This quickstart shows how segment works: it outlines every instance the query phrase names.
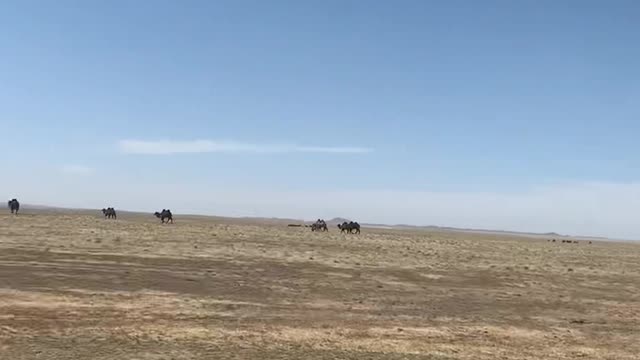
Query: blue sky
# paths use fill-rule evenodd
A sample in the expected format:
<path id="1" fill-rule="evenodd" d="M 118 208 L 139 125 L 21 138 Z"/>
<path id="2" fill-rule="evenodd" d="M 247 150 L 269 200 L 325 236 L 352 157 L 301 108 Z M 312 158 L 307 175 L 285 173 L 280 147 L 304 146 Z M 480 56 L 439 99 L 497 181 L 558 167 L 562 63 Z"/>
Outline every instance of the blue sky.
<path id="1" fill-rule="evenodd" d="M 634 1 L 331 1 L 315 2 L 285 1 L 0 1 L 0 121 L 5 139 L 0 166 L 20 170 L 21 178 L 1 177 L 0 192 L 33 203 L 93 207 L 114 206 L 142 210 L 170 207 L 177 212 L 293 217 L 346 216 L 365 221 L 488 227 L 532 231 L 552 231 L 640 238 L 632 213 L 640 212 L 639 108 L 640 82 L 640 4 Z"/>

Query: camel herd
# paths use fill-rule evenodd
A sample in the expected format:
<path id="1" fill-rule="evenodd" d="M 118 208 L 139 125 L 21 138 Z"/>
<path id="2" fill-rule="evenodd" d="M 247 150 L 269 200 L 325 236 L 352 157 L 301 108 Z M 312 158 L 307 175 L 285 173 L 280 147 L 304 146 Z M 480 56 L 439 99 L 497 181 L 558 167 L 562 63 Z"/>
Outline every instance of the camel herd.
<path id="1" fill-rule="evenodd" d="M 161 223 L 173 223 L 173 217 L 171 211 L 167 209 L 164 209 L 160 212 L 155 212 L 154 215 L 161 220 Z M 20 209 L 20 204 L 18 200 L 14 198 L 8 201 L 8 207 L 11 213 L 17 215 Z M 107 219 L 117 219 L 117 214 L 115 208 L 111 207 L 101 209 L 103 215 Z"/>
<path id="2" fill-rule="evenodd" d="M 337 226 L 341 231 L 341 233 L 354 234 L 360 234 L 360 224 L 352 221 L 347 222 L 346 221 L 341 224 L 337 224 Z M 173 224 L 173 216 L 170 209 L 163 209 L 162 211 L 154 213 L 154 216 L 161 220 L 161 224 Z M 324 232 L 328 232 L 328 226 L 325 220 L 319 219 L 311 225 L 305 225 L 306 227 L 310 227 L 313 232 L 319 231 Z M 8 201 L 8 208 L 10 209 L 11 213 L 17 215 L 20 209 L 20 202 L 15 198 Z M 110 219 L 117 219 L 116 209 L 111 207 L 101 209 L 105 218 Z M 561 243 L 571 243 L 578 244 L 578 240 L 570 240 L 562 239 Z M 548 239 L 547 242 L 556 242 L 556 239 Z M 297 227 L 303 225 L 288 225 Z M 593 243 L 590 240 L 589 244 Z"/>
<path id="3" fill-rule="evenodd" d="M 578 240 L 562 239 L 563 240 L 559 241 L 558 242 L 570 244 L 579 244 L 579 242 Z M 556 239 L 549 239 L 546 241 L 555 243 L 556 241 Z M 592 244 L 592 241 L 588 241 L 588 244 Z"/>
<path id="4" fill-rule="evenodd" d="M 356 234 L 360 234 L 360 225 L 356 222 L 350 221 L 352 222 L 346 222 L 346 221 L 341 224 L 336 225 L 341 231 L 341 233 Z M 322 219 L 318 219 L 317 221 L 309 226 L 312 231 L 321 231 L 323 232 L 328 231 L 328 227 L 326 221 Z"/>
<path id="5" fill-rule="evenodd" d="M 167 209 L 164 209 L 160 212 L 156 212 L 155 211 L 154 216 L 160 219 L 163 224 L 168 223 L 173 223 L 173 217 L 171 211 Z M 102 208 L 102 212 L 107 219 L 117 219 L 117 215 L 115 210 L 112 206 L 107 208 Z"/>
<path id="6" fill-rule="evenodd" d="M 360 234 L 360 225 L 356 222 L 345 222 L 336 226 L 341 230 L 341 233 L 356 234 Z M 161 224 L 173 224 L 173 216 L 171 210 L 167 209 L 163 209 L 162 211 L 154 213 L 154 216 L 161 220 Z M 328 227 L 326 221 L 319 219 L 316 222 L 310 225 L 312 231 L 328 231 Z M 110 219 L 117 220 L 117 214 L 115 208 L 111 207 L 101 209 L 102 213 L 106 219 Z M 20 202 L 15 198 L 8 201 L 8 208 L 10 209 L 11 213 L 17 215 L 20 208 Z"/>
<path id="7" fill-rule="evenodd" d="M 351 221 L 346 223 L 346 221 L 341 224 L 337 224 L 337 226 L 341 231 L 341 233 L 354 234 L 360 234 L 360 225 L 356 222 Z M 163 209 L 162 211 L 154 213 L 154 216 L 161 220 L 161 224 L 173 224 L 173 215 L 169 209 Z M 326 221 L 322 219 L 319 219 L 311 225 L 306 225 L 313 231 L 328 232 L 328 227 Z M 8 201 L 8 208 L 10 209 L 11 213 L 17 215 L 20 209 L 20 202 L 15 198 Z M 112 207 L 111 207 L 101 209 L 103 214 L 107 219 L 117 219 L 116 209 Z M 568 240 L 562 239 L 561 243 L 571 243 L 578 244 L 578 240 Z M 556 242 L 556 239 L 548 239 L 549 242 Z M 593 242 L 589 241 L 589 245 Z"/>

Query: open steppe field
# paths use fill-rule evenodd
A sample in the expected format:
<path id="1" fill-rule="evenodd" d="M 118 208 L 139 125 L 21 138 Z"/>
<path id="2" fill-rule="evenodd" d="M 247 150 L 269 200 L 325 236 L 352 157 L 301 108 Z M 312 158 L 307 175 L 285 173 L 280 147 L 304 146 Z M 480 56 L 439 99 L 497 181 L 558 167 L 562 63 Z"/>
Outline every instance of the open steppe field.
<path id="1" fill-rule="evenodd" d="M 162 225 L 152 215 L 121 214 L 117 221 L 105 220 L 99 213 L 25 213 L 17 217 L 0 214 L 0 359 L 176 359 L 609 359 L 613 360 L 640 359 L 640 245 L 629 243 L 581 242 L 577 244 L 550 243 L 544 239 L 446 232 L 375 230 L 364 228 L 361 235 L 343 235 L 334 226 L 329 233 L 313 233 L 305 228 L 288 228 L 285 224 L 177 216 L 175 225 Z"/>

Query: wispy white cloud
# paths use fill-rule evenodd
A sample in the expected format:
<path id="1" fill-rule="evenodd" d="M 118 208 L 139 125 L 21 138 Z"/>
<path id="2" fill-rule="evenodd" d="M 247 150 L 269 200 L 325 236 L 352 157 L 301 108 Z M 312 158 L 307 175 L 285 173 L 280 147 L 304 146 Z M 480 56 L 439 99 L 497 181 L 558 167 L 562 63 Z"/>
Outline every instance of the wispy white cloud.
<path id="1" fill-rule="evenodd" d="M 175 154 L 198 153 L 314 153 L 359 154 L 370 153 L 374 149 L 363 147 L 352 147 L 304 146 L 284 144 L 256 144 L 231 141 L 200 140 L 184 141 L 178 141 L 164 140 L 156 141 L 134 140 L 120 140 L 117 145 L 118 149 L 123 153 L 132 154 L 160 155 Z"/>
<path id="2" fill-rule="evenodd" d="M 93 168 L 81 165 L 73 164 L 68 164 L 61 167 L 61 171 L 66 174 L 75 175 L 80 175 L 84 176 L 92 174 L 95 170 Z"/>

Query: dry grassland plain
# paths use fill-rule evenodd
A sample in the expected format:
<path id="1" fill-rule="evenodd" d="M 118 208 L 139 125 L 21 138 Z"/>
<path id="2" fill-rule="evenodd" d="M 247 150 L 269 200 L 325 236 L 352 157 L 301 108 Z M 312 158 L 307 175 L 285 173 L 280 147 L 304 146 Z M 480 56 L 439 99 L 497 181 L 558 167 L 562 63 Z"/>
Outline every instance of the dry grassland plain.
<path id="1" fill-rule="evenodd" d="M 347 236 L 332 227 L 329 233 L 313 233 L 304 228 L 288 228 L 285 224 L 199 217 L 177 217 L 175 225 L 162 225 L 151 215 L 121 214 L 117 221 L 107 221 L 97 213 L 26 212 L 17 217 L 0 214 L 0 359 L 14 360 L 31 359 L 375 359 L 640 359 L 640 245 L 625 243 L 561 244 L 523 237 L 447 232 L 374 230 L 364 228 L 360 236 Z"/>

